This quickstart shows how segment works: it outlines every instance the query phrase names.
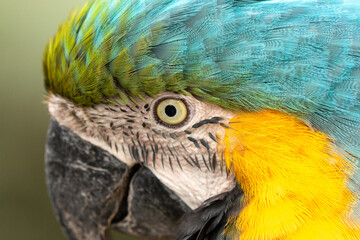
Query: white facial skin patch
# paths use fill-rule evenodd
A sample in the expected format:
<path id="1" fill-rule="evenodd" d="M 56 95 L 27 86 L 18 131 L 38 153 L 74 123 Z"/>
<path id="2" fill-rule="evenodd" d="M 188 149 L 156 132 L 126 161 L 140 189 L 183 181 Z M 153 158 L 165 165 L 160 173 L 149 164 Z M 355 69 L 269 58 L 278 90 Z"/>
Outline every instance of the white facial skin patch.
<path id="1" fill-rule="evenodd" d="M 217 150 L 217 134 L 224 135 L 224 127 L 235 114 L 217 106 L 201 102 L 195 98 L 171 93 L 164 93 L 153 98 L 145 97 L 145 101 L 135 98 L 133 102 L 124 103 L 118 99 L 114 99 L 115 104 L 98 104 L 93 107 L 80 107 L 65 99 L 55 95 L 49 97 L 48 104 L 51 115 L 56 118 L 59 123 L 67 127 L 84 139 L 116 156 L 119 160 L 130 166 L 140 163 L 148 167 L 157 177 L 160 181 L 173 191 L 192 209 L 199 207 L 204 201 L 223 192 L 230 191 L 235 185 L 234 175 L 226 173 L 226 168 Z M 176 121 L 172 122 L 158 116 L 158 107 L 161 103 L 161 114 L 169 114 L 168 118 L 176 117 L 180 114 L 186 113 L 186 118 L 181 116 L 182 122 Z M 182 102 L 177 106 L 176 100 Z M 162 106 L 168 102 L 170 106 Z M 180 105 L 180 112 L 176 112 Z M 175 106 L 171 105 L 172 101 Z"/>

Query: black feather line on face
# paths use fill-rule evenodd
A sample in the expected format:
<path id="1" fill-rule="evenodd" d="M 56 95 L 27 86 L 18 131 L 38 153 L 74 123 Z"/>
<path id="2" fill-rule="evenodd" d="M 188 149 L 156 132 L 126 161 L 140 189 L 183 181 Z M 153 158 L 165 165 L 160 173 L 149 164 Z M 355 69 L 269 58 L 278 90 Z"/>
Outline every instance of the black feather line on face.
<path id="1" fill-rule="evenodd" d="M 197 140 L 191 137 L 188 137 L 187 139 L 192 142 L 193 142 L 194 145 L 199 149 L 200 149 L 200 145 L 198 144 Z"/>
<path id="2" fill-rule="evenodd" d="M 169 133 L 169 135 L 172 139 L 176 140 L 177 138 L 176 134 L 174 133 Z"/>
<path id="3" fill-rule="evenodd" d="M 124 155 L 132 158 L 137 162 L 148 166 L 150 163 L 155 169 L 157 158 L 161 161 L 163 169 L 167 163 L 172 170 L 177 167 L 183 170 L 182 164 L 188 164 L 201 170 L 202 166 L 209 171 L 214 172 L 218 163 L 218 157 L 215 149 L 212 149 L 213 144 L 218 142 L 217 136 L 211 132 L 207 132 L 208 138 L 198 138 L 199 134 L 198 129 L 209 124 L 218 124 L 223 127 L 229 127 L 222 122 L 223 118 L 218 116 L 207 119 L 202 119 L 188 128 L 180 132 L 174 130 L 177 128 L 162 129 L 152 128 L 153 123 L 143 119 L 149 119 L 146 114 L 151 114 L 150 110 L 153 110 L 149 104 L 140 104 L 139 106 L 133 105 L 112 105 L 115 107 L 104 107 L 109 113 L 109 115 L 89 113 L 89 119 L 97 119 L 99 128 L 111 129 L 111 140 L 107 134 L 103 136 L 106 144 L 115 149 L 117 153 L 120 147 Z M 122 140 L 121 147 L 116 144 L 115 140 L 118 135 L 123 135 Z M 123 129 L 120 133 L 116 132 L 117 129 Z M 177 164 L 172 163 L 176 159 Z M 193 151 L 194 147 L 199 150 Z M 141 121 L 137 121 L 140 117 Z M 176 147 L 172 144 L 176 143 Z"/>
<path id="4" fill-rule="evenodd" d="M 169 164 L 171 168 L 172 172 L 173 171 L 172 160 L 170 156 L 168 158 Z"/>
<path id="5" fill-rule="evenodd" d="M 188 157 L 189 157 L 196 166 L 200 169 L 201 169 L 200 165 L 197 158 L 194 159 L 193 157 L 189 155 Z"/>
<path id="6" fill-rule="evenodd" d="M 167 148 L 172 156 L 174 157 L 174 155 L 169 146 L 167 146 Z"/>
<path id="7" fill-rule="evenodd" d="M 210 171 L 210 170 L 205 159 L 204 155 L 202 155 L 202 158 L 205 165 L 208 170 Z"/>
<path id="8" fill-rule="evenodd" d="M 214 173 L 216 169 L 216 164 L 217 158 L 216 157 L 216 153 L 213 154 L 212 163 L 212 167 Z"/>
<path id="9" fill-rule="evenodd" d="M 175 155 L 178 165 L 182 171 L 182 166 L 181 165 L 178 157 L 176 156 Z"/>
<path id="10" fill-rule="evenodd" d="M 208 141 L 202 138 L 198 140 L 192 137 L 186 138 L 192 143 L 199 149 L 204 148 L 206 149 L 206 153 L 202 153 L 201 157 L 195 154 L 190 153 L 182 142 L 178 145 L 183 151 L 179 152 L 177 148 L 173 145 L 169 145 L 157 144 L 155 138 L 154 140 L 154 135 L 150 136 L 149 132 L 144 133 L 144 136 L 148 142 L 148 143 L 142 141 L 142 133 L 138 132 L 130 134 L 124 131 L 123 133 L 125 137 L 123 139 L 125 143 L 131 141 L 129 149 L 130 156 L 138 163 L 143 164 L 147 166 L 149 165 L 149 157 L 152 162 L 152 167 L 156 168 L 156 158 L 158 157 L 159 149 L 161 149 L 160 152 L 161 164 L 164 169 L 165 167 L 165 161 L 166 157 L 170 168 L 174 172 L 174 165 L 173 160 L 176 160 L 177 164 L 176 164 L 182 171 L 183 169 L 182 162 L 179 157 L 182 157 L 185 161 L 188 164 L 192 167 L 196 167 L 201 170 L 200 160 L 208 171 L 214 172 L 216 168 L 217 160 L 217 152 L 213 153 L 210 146 Z M 209 134 L 209 140 L 213 140 L 210 136 L 214 136 L 210 133 Z M 125 152 L 124 146 L 122 146 L 124 154 Z M 133 134 L 134 138 L 130 138 Z M 118 145 L 114 145 L 116 149 Z M 162 132 L 158 135 L 161 136 Z"/>
<path id="11" fill-rule="evenodd" d="M 154 150 L 153 152 L 153 166 L 155 169 L 156 159 L 156 154 Z"/>
<path id="12" fill-rule="evenodd" d="M 164 167 L 164 161 L 163 154 L 161 154 L 161 160 L 163 169 Z"/>
<path id="13" fill-rule="evenodd" d="M 199 122 L 193 125 L 193 126 L 191 127 L 195 129 L 207 124 L 217 124 L 224 119 L 220 117 L 214 117 L 210 119 L 206 119 L 202 120 Z"/>
<path id="14" fill-rule="evenodd" d="M 192 167 L 193 167 L 192 163 L 184 156 L 183 155 L 184 160 Z"/>

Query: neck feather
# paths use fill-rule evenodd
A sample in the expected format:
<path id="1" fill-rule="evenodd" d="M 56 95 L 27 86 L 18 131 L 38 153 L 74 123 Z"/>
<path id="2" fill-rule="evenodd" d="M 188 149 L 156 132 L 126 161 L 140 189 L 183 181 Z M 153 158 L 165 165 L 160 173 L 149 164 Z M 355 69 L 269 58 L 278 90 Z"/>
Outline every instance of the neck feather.
<path id="1" fill-rule="evenodd" d="M 245 194 L 244 207 L 236 221 L 236 225 L 241 234 L 241 240 L 252 240 L 319 239 L 360 239 L 360 224 L 349 217 L 356 198 L 355 194 L 349 190 L 348 185 L 353 170 L 350 164 L 332 148 L 331 139 L 320 132 L 314 131 L 302 122 L 293 117 L 277 111 L 265 110 L 257 113 L 243 113 L 236 116 L 231 120 L 222 143 L 227 167 L 233 171 Z"/>

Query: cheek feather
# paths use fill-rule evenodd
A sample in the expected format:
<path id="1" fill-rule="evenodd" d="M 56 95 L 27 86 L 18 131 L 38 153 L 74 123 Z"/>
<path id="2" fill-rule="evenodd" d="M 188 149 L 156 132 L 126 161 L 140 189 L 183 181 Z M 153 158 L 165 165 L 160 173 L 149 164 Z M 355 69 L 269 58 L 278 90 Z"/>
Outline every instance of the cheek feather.
<path id="1" fill-rule="evenodd" d="M 355 240 L 360 239 L 360 222 L 351 222 L 349 215 L 356 199 L 355 194 L 349 190 L 348 185 L 353 170 L 345 159 L 334 151 L 330 139 L 320 132 L 314 131 L 300 121 L 286 114 L 276 111 L 265 110 L 258 113 L 246 113 L 240 114 L 231 119 L 221 144 L 225 157 L 227 167 L 232 170 L 245 195 L 244 202 L 245 206 L 236 221 L 237 228 L 241 231 L 241 240 L 256 240 L 315 239 L 332 239 Z"/>

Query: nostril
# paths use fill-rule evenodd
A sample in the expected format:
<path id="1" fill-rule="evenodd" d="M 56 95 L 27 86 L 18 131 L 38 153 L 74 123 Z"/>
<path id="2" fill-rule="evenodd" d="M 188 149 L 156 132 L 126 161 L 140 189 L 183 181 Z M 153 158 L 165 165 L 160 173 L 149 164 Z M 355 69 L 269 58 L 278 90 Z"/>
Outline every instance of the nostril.
<path id="1" fill-rule="evenodd" d="M 119 206 L 117 212 L 114 217 L 111 221 L 111 225 L 119 222 L 123 220 L 128 214 L 128 197 L 129 193 L 130 183 L 133 177 L 136 173 L 141 167 L 141 165 L 140 164 L 136 164 L 128 170 L 127 174 L 124 178 L 121 186 L 119 190 L 120 194 L 120 201 Z"/>

